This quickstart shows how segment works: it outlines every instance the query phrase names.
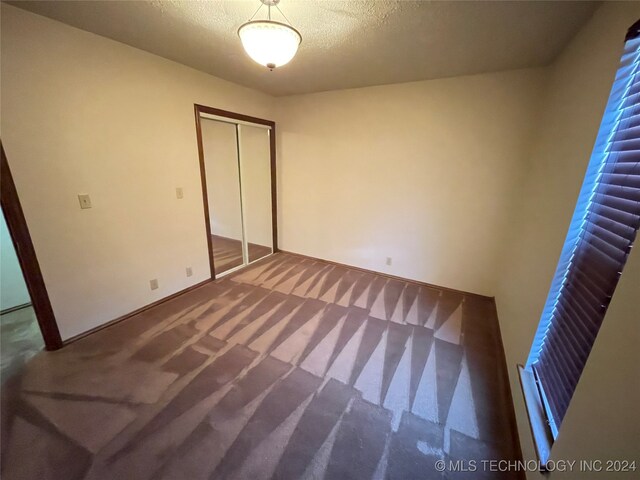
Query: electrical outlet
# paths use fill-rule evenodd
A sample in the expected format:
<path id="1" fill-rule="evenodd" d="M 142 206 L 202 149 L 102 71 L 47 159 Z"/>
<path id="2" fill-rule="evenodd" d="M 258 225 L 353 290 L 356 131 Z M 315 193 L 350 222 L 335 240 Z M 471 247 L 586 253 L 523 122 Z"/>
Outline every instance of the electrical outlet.
<path id="1" fill-rule="evenodd" d="M 151 290 L 155 290 L 158 289 L 159 285 L 158 286 L 158 281 L 157 279 L 154 279 L 150 280 L 150 286 Z"/>
<path id="2" fill-rule="evenodd" d="M 193 274 L 192 267 L 186 267 L 186 275 L 187 277 L 191 277 Z"/>
<path id="3" fill-rule="evenodd" d="M 176 190 L 176 195 L 177 199 L 183 199 L 184 195 L 183 192 L 183 188 L 181 187 L 177 187 Z"/>
<path id="4" fill-rule="evenodd" d="M 391 266 L 392 264 L 392 257 L 386 257 L 386 265 Z"/>
<path id="5" fill-rule="evenodd" d="M 92 208 L 91 200 L 89 195 L 87 194 L 79 194 L 78 197 L 81 209 L 88 209 Z"/>

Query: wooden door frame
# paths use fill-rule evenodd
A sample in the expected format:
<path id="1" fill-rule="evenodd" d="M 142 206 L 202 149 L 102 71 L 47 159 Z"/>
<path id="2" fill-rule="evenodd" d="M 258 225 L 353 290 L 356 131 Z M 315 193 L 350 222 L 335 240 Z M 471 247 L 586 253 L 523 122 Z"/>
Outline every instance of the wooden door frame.
<path id="1" fill-rule="evenodd" d="M 2 143 L 0 140 L 1 159 L 0 168 L 0 197 L 2 209 L 9 232 L 13 242 L 18 259 L 45 345 L 46 350 L 59 350 L 63 345 L 59 330 L 39 265 L 17 192 Z"/>
<path id="2" fill-rule="evenodd" d="M 201 125 L 200 117 L 202 113 L 227 118 L 231 120 L 236 120 L 268 126 L 271 130 L 269 135 L 270 145 L 271 187 L 271 193 L 272 235 L 273 253 L 278 252 L 277 233 L 277 195 L 276 172 L 276 123 L 273 121 L 250 116 L 198 104 L 194 104 L 194 108 L 198 149 L 205 222 L 209 255 L 209 261 L 211 273 L 211 279 L 216 279 L 213 252 L 213 246 L 211 236 L 211 226 L 208 197 L 206 179 L 206 175 Z"/>

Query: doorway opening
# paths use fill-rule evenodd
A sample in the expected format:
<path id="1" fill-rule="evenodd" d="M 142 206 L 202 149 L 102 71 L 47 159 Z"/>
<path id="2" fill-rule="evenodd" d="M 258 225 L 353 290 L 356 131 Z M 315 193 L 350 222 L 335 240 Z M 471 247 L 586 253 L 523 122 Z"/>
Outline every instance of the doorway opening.
<path id="1" fill-rule="evenodd" d="M 1 183 L 0 188 L 1 209 L 2 213 L 0 247 L 1 252 L 0 303 L 0 321 L 2 357 L 2 381 L 12 375 L 25 361 L 43 348 L 53 350 L 60 349 L 63 345 L 29 232 L 3 146 L 0 144 L 1 155 L 0 174 Z"/>
<path id="2" fill-rule="evenodd" d="M 28 359 L 32 357 L 44 348 L 44 341 L 41 334 L 31 300 L 18 259 L 17 254 L 11 239 L 3 211 L 0 220 L 0 352 L 1 378 L 3 383 L 8 378 L 21 369 Z"/>

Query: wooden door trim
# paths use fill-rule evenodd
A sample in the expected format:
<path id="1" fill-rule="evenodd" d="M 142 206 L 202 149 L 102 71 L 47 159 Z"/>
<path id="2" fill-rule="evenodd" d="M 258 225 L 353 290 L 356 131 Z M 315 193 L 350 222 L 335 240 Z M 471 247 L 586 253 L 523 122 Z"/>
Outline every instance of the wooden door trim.
<path id="1" fill-rule="evenodd" d="M 211 225 L 207 187 L 203 142 L 202 140 L 201 115 L 203 113 L 231 119 L 263 125 L 271 127 L 269 136 L 270 146 L 271 186 L 272 239 L 273 254 L 280 250 L 278 249 L 277 218 L 277 195 L 276 172 L 276 123 L 273 121 L 215 108 L 198 104 L 194 104 L 194 109 L 201 181 L 207 240 L 207 244 L 209 253 L 209 261 L 212 279 L 216 279 L 213 255 L 213 246 L 211 236 Z"/>
<path id="2" fill-rule="evenodd" d="M 9 232 L 13 242 L 18 259 L 44 341 L 46 350 L 57 350 L 63 346 L 59 330 L 30 235 L 2 143 L 0 141 L 1 159 L 0 167 L 1 173 L 0 196 L 2 208 Z"/>

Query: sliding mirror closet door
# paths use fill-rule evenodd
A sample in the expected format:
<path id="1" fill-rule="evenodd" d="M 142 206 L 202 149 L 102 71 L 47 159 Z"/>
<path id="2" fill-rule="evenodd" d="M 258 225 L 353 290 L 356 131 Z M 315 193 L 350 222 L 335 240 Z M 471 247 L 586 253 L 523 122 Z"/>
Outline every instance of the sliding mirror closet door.
<path id="1" fill-rule="evenodd" d="M 248 262 L 252 262 L 271 254 L 273 250 L 271 178 L 270 130 L 264 127 L 243 124 L 238 126 L 241 184 L 244 225 Z"/>
<path id="2" fill-rule="evenodd" d="M 199 127 L 198 132 L 201 149 L 201 171 L 208 214 L 207 219 L 212 271 L 216 278 L 270 255 L 277 249 L 275 242 L 275 200 L 274 196 L 275 168 L 275 147 L 273 135 L 274 122 L 258 119 L 254 122 L 245 120 L 245 116 L 196 105 L 196 112 Z M 219 115 L 217 111 L 231 116 Z"/>
<path id="3" fill-rule="evenodd" d="M 238 267 L 244 264 L 244 243 L 241 197 L 240 177 L 236 125 L 222 122 L 201 117 L 201 131 L 210 228 L 214 266 L 216 276 Z"/>

